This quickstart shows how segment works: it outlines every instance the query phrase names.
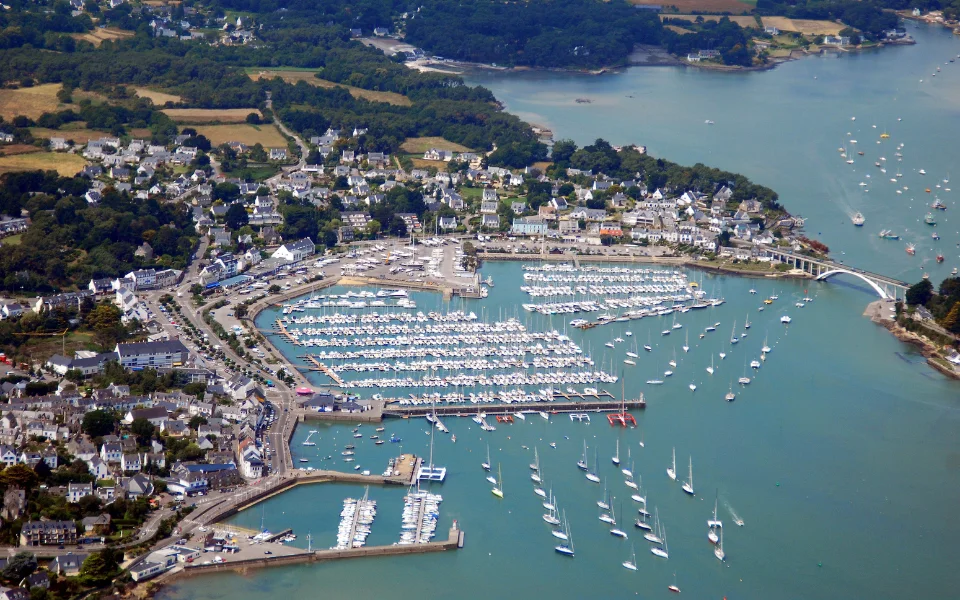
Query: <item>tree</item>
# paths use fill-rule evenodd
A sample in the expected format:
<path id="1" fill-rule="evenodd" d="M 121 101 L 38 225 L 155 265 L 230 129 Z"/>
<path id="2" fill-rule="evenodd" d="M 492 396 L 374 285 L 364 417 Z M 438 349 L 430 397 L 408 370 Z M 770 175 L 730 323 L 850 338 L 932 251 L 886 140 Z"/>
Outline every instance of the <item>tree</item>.
<path id="1" fill-rule="evenodd" d="M 905 298 L 909 305 L 925 305 L 932 298 L 933 284 L 927 279 L 923 279 L 909 288 L 906 293 Z"/>
<path id="2" fill-rule="evenodd" d="M 953 333 L 960 333 L 960 301 L 954 303 L 951 309 L 947 315 L 943 320 L 941 324 L 944 328 Z"/>
<path id="3" fill-rule="evenodd" d="M 100 437 L 112 433 L 118 420 L 113 413 L 103 410 L 96 410 L 85 413 L 82 423 L 82 431 L 91 437 Z"/>
<path id="4" fill-rule="evenodd" d="M 244 318 L 248 313 L 248 308 L 245 304 L 240 304 L 235 307 L 234 312 L 235 316 L 240 319 Z"/>
<path id="5" fill-rule="evenodd" d="M 277 293 L 281 290 L 280 286 L 276 284 L 272 284 L 268 289 L 268 292 L 272 294 L 276 294 Z"/>
<path id="6" fill-rule="evenodd" d="M 188 426 L 192 429 L 196 430 L 202 425 L 206 425 L 209 421 L 201 415 L 197 415 L 192 417 L 188 423 Z"/>
<path id="7" fill-rule="evenodd" d="M 115 575 L 119 565 L 119 551 L 108 548 L 102 551 L 92 554 L 85 559 L 80 568 L 80 576 L 86 580 L 90 585 L 101 585 L 110 581 Z"/>
<path id="8" fill-rule="evenodd" d="M 148 419 L 140 417 L 134 420 L 130 427 L 132 432 L 137 436 L 139 446 L 140 445 L 146 445 L 153 436 L 155 431 L 155 427 Z"/>
<path id="9" fill-rule="evenodd" d="M 18 582 L 31 574 L 36 570 L 38 565 L 35 556 L 29 552 L 20 552 L 10 559 L 5 568 L 3 569 L 2 574 L 5 579 Z"/>
<path id="10" fill-rule="evenodd" d="M 381 228 L 381 224 L 378 220 L 374 219 L 367 223 L 366 228 L 368 235 L 372 236 L 376 236 L 380 232 Z"/>
<path id="11" fill-rule="evenodd" d="M 248 224 L 249 220 L 249 216 L 242 204 L 238 203 L 234 203 L 229 206 L 225 216 L 226 225 L 232 230 L 236 230 L 243 226 Z"/>

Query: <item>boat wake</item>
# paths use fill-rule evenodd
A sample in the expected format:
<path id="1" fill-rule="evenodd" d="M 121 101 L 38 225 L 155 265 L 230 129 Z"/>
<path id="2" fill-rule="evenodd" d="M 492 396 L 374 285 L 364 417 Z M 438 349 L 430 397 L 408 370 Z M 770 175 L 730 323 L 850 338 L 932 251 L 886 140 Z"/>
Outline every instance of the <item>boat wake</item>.
<path id="1" fill-rule="evenodd" d="M 742 518 L 737 514 L 733 508 L 729 503 L 730 502 L 725 501 L 724 504 L 725 507 L 730 514 L 734 522 L 739 526 L 743 526 L 744 522 Z"/>

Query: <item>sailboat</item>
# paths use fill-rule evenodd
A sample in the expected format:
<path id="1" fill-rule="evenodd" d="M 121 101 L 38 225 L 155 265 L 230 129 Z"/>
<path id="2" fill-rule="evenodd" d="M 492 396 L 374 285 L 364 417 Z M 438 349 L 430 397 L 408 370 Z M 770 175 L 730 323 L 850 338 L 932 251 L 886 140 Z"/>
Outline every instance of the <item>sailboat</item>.
<path id="1" fill-rule="evenodd" d="M 767 341 L 767 337 L 766 336 L 761 350 L 762 355 L 763 354 L 770 353 L 771 349 L 768 345 Z"/>
<path id="2" fill-rule="evenodd" d="M 566 537 L 562 538 L 566 542 L 555 547 L 556 552 L 565 556 L 574 557 L 574 548 L 568 523 L 564 514 L 563 532 Z"/>
<path id="3" fill-rule="evenodd" d="M 553 529 L 551 533 L 555 537 L 564 541 L 568 540 L 568 535 L 566 531 L 566 523 L 565 510 L 564 512 L 563 523 L 559 529 Z"/>
<path id="4" fill-rule="evenodd" d="M 611 458 L 613 464 L 617 466 L 620 464 L 619 451 L 619 439 L 617 439 L 616 442 L 616 451 L 615 455 Z"/>
<path id="5" fill-rule="evenodd" d="M 644 345 L 644 347 L 645 351 L 649 352 L 652 351 L 652 348 L 650 344 L 650 334 L 648 330 L 648 344 Z"/>
<path id="6" fill-rule="evenodd" d="M 692 457 L 690 457 L 689 468 L 688 480 L 683 483 L 682 487 L 683 491 L 690 495 L 694 495 L 693 481 L 692 470 Z"/>
<path id="7" fill-rule="evenodd" d="M 673 450 L 672 466 L 666 471 L 669 478 L 676 481 L 676 463 L 675 446 Z"/>
<path id="8" fill-rule="evenodd" d="M 500 467 L 498 463 L 498 474 L 497 483 L 493 489 L 491 490 L 493 494 L 499 498 L 503 498 L 504 494 L 502 488 L 502 477 Z"/>
<path id="9" fill-rule="evenodd" d="M 538 451 L 536 447 L 535 448 L 535 461 L 529 465 L 530 469 L 534 471 L 539 471 L 540 467 L 539 462 Z"/>
<path id="10" fill-rule="evenodd" d="M 627 350 L 626 355 L 631 358 L 638 358 L 637 349 L 637 345 L 636 340 L 634 340 L 634 344 L 633 351 L 628 351 Z"/>
<path id="11" fill-rule="evenodd" d="M 653 530 L 644 535 L 644 538 L 651 543 L 658 544 L 662 543 L 662 539 L 659 534 L 660 534 L 660 525 L 658 515 L 658 510 L 655 508 L 654 526 Z"/>
<path id="12" fill-rule="evenodd" d="M 577 467 L 582 470 L 587 471 L 588 467 L 586 452 L 587 448 L 586 446 L 586 442 L 584 439 L 584 447 L 583 454 L 581 458 L 577 463 Z"/>
<path id="13" fill-rule="evenodd" d="M 751 325 L 749 321 L 749 314 L 748 312 L 744 326 L 744 329 L 748 329 L 752 326 Z"/>
<path id="14" fill-rule="evenodd" d="M 738 379 L 738 383 L 743 385 L 747 385 L 751 382 L 750 378 L 746 376 L 746 360 L 745 358 L 744 365 L 744 372 L 742 377 Z"/>
<path id="15" fill-rule="evenodd" d="M 613 515 L 614 519 L 613 527 L 611 527 L 610 531 L 611 535 L 622 538 L 626 539 L 628 537 L 627 534 L 616 526 L 615 518 L 615 514 L 611 506 L 611 511 Z"/>
<path id="16" fill-rule="evenodd" d="M 487 444 L 487 456 L 486 461 L 481 464 L 482 468 L 486 471 L 490 471 L 491 469 L 490 456 L 489 444 Z"/>
<path id="17" fill-rule="evenodd" d="M 624 561 L 622 564 L 622 566 L 630 570 L 637 571 L 635 550 L 633 546 L 631 546 L 631 556 L 630 560 Z"/>
<path id="18" fill-rule="evenodd" d="M 585 475 L 587 480 L 596 483 L 600 483 L 600 478 L 596 474 L 592 472 L 588 469 Z M 595 456 L 594 469 L 598 465 L 596 447 L 595 450 Z"/>
<path id="19" fill-rule="evenodd" d="M 674 348 L 674 354 L 673 359 L 672 359 L 667 363 L 673 368 L 677 368 L 676 353 Z"/>
<path id="20" fill-rule="evenodd" d="M 731 382 L 729 392 L 725 395 L 725 399 L 727 402 L 731 402 L 736 399 L 736 394 L 732 392 L 732 384 Z"/>
<path id="21" fill-rule="evenodd" d="M 716 530 L 722 528 L 722 523 L 717 516 L 718 501 L 715 497 L 715 506 L 712 520 L 708 518 L 707 522 L 709 530 L 708 533 L 708 539 L 713 543 L 717 543 L 718 539 Z"/>
<path id="22" fill-rule="evenodd" d="M 561 521 L 557 518 L 556 513 L 555 507 L 548 510 L 550 511 L 542 516 L 543 520 L 550 525 L 557 526 L 561 525 Z"/>
<path id="23" fill-rule="evenodd" d="M 685 353 L 689 351 L 689 331 L 687 331 L 686 334 L 684 346 L 682 348 Z"/>
<path id="24" fill-rule="evenodd" d="M 736 326 L 736 321 L 735 321 L 732 329 L 730 341 L 731 345 L 738 343 L 739 340 L 735 334 Z"/>
<path id="25" fill-rule="evenodd" d="M 681 589 L 677 586 L 676 579 L 676 573 L 674 573 L 674 584 L 669 586 L 668 585 L 668 590 L 675 593 L 680 593 Z"/>
<path id="26" fill-rule="evenodd" d="M 630 449 L 628 447 L 628 462 L 630 462 L 630 468 L 625 467 L 621 469 L 624 476 L 632 478 L 633 474 L 632 469 L 633 467 L 631 459 Z"/>
<path id="27" fill-rule="evenodd" d="M 667 559 L 669 558 L 667 542 L 665 532 L 665 527 L 661 526 L 661 536 L 663 544 L 663 547 L 655 546 L 651 548 L 651 553 L 662 558 Z"/>
<path id="28" fill-rule="evenodd" d="M 604 484 L 604 492 L 601 500 L 597 501 L 597 506 L 604 510 L 609 510 L 610 506 L 607 497 L 607 491 L 606 484 Z"/>
<path id="29" fill-rule="evenodd" d="M 552 487 L 547 498 L 542 504 L 543 507 L 548 510 L 555 510 L 555 500 L 552 493 Z"/>
<path id="30" fill-rule="evenodd" d="M 711 357 L 711 364 L 706 370 L 709 374 L 713 374 L 715 369 L 714 366 L 714 359 L 712 354 Z"/>
<path id="31" fill-rule="evenodd" d="M 717 558 L 721 561 L 725 561 L 725 553 L 723 549 L 723 532 L 721 528 L 720 533 L 720 537 L 719 542 L 714 549 L 714 553 Z"/>

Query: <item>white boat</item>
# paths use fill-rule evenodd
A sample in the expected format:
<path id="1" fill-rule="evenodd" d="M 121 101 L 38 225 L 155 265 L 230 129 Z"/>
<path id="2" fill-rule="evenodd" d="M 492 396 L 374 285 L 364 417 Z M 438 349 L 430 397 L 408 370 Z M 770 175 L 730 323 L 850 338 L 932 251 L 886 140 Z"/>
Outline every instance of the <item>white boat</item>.
<path id="1" fill-rule="evenodd" d="M 622 565 L 625 568 L 635 571 L 637 571 L 635 550 L 632 546 L 631 551 L 631 558 L 628 560 L 623 562 Z"/>
<path id="2" fill-rule="evenodd" d="M 628 537 L 626 532 L 620 529 L 616 526 L 615 519 L 615 513 L 611 507 L 613 515 L 614 520 L 613 527 L 609 530 L 611 535 L 625 539 Z"/>
<path id="3" fill-rule="evenodd" d="M 601 500 L 597 501 L 597 506 L 604 510 L 609 510 L 610 506 L 607 497 L 607 489 L 605 483 L 604 487 L 604 491 L 603 496 Z"/>
<path id="4" fill-rule="evenodd" d="M 630 468 L 625 467 L 621 469 L 622 472 L 624 476 L 631 478 L 633 477 L 632 463 L 630 455 L 630 450 L 628 447 L 628 461 L 631 461 L 631 465 Z"/>
<path id="5" fill-rule="evenodd" d="M 728 402 L 735 400 L 736 396 L 732 391 L 732 383 L 731 385 L 727 395 L 725 395 L 725 400 Z"/>
<path id="6" fill-rule="evenodd" d="M 721 528 L 718 543 L 714 549 L 714 553 L 717 558 L 721 561 L 725 561 L 725 553 L 723 549 L 723 532 Z"/>
<path id="7" fill-rule="evenodd" d="M 636 364 L 636 362 L 634 360 L 630 359 L 624 359 L 623 362 L 628 365 L 635 366 Z"/>
<path id="8" fill-rule="evenodd" d="M 589 481 L 596 483 L 600 483 L 600 479 L 598 475 L 588 470 L 586 471 L 585 478 Z M 595 456 L 594 469 L 598 465 L 596 453 L 596 448 L 595 450 Z"/>
<path id="9" fill-rule="evenodd" d="M 676 480 L 676 465 L 675 446 L 673 449 L 673 454 L 672 463 L 671 467 L 666 470 L 668 477 L 672 480 Z"/>
<path id="10" fill-rule="evenodd" d="M 537 448 L 535 446 L 535 458 L 534 462 L 529 465 L 529 467 L 531 470 L 539 472 L 540 467 L 539 463 L 539 459 L 538 452 Z"/>
<path id="11" fill-rule="evenodd" d="M 497 480 L 494 476 L 490 475 L 489 474 L 486 478 L 487 481 L 492 484 L 495 485 L 497 484 Z"/>
<path id="12" fill-rule="evenodd" d="M 713 374 L 715 369 L 714 366 L 714 362 L 713 355 L 711 355 L 711 365 L 705 369 L 707 372 L 712 375 Z"/>
<path id="13" fill-rule="evenodd" d="M 758 369 L 762 366 L 761 365 L 760 361 L 756 360 L 752 360 L 750 364 L 750 368 Z"/>
<path id="14" fill-rule="evenodd" d="M 502 488 L 502 477 L 499 464 L 498 466 L 498 475 L 497 482 L 494 488 L 491 490 L 493 494 L 499 498 L 503 498 L 504 494 Z"/>
<path id="15" fill-rule="evenodd" d="M 689 350 L 689 331 L 687 331 L 686 334 L 684 346 L 682 348 L 685 353 L 690 351 Z"/>
<path id="16" fill-rule="evenodd" d="M 682 487 L 683 491 L 690 495 L 694 495 L 693 481 L 692 472 L 692 457 L 690 457 L 689 467 L 689 471 L 688 480 L 683 483 Z"/>
<path id="17" fill-rule="evenodd" d="M 615 455 L 611 458 L 612 462 L 615 466 L 620 464 L 619 451 L 619 439 L 617 439 L 616 442 L 616 448 Z"/>
<path id="18" fill-rule="evenodd" d="M 546 492 L 541 488 L 539 487 L 535 487 L 534 489 L 534 493 L 540 497 L 546 498 L 547 496 Z"/>
<path id="19" fill-rule="evenodd" d="M 490 471 L 491 469 L 490 457 L 489 444 L 487 444 L 487 456 L 486 461 L 481 464 L 482 468 L 486 471 Z"/>
<path id="20" fill-rule="evenodd" d="M 574 557 L 574 548 L 568 522 L 564 515 L 563 532 L 565 535 L 564 539 L 566 543 L 554 547 L 556 552 L 565 556 Z"/>
<path id="21" fill-rule="evenodd" d="M 584 439 L 584 448 L 583 453 L 581 459 L 577 463 L 578 468 L 584 471 L 588 471 L 588 465 L 586 451 L 587 447 L 586 446 L 586 442 Z"/>
<path id="22" fill-rule="evenodd" d="M 691 391 L 696 391 L 697 387 L 694 383 L 690 383 L 688 386 Z"/>
<path id="23" fill-rule="evenodd" d="M 783 324 L 788 324 L 790 323 L 792 319 L 788 316 L 787 315 L 783 315 L 782 317 L 781 315 L 780 322 Z"/>

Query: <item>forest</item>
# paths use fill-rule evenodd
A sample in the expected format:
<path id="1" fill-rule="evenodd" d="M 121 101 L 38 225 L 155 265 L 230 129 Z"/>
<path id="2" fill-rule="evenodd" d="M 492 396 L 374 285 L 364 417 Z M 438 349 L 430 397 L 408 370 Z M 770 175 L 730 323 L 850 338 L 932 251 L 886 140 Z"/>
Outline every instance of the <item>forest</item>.
<path id="1" fill-rule="evenodd" d="M 736 202 L 753 199 L 760 201 L 764 208 L 771 211 L 782 211 L 776 192 L 767 187 L 753 183 L 743 175 L 728 172 L 698 164 L 688 167 L 644 154 L 633 148 L 625 148 L 618 152 L 606 140 L 598 139 L 593 144 L 579 148 L 571 140 L 560 140 L 554 146 L 552 157 L 555 163 L 551 168 L 553 173 L 563 173 L 569 167 L 623 179 L 639 178 L 651 192 L 658 188 L 670 187 L 675 190 L 694 190 L 710 194 L 726 184 L 734 193 L 732 200 Z"/>
<path id="2" fill-rule="evenodd" d="M 46 293 L 83 284 L 93 278 L 116 277 L 136 268 L 153 266 L 184 268 L 197 242 L 190 211 L 185 205 L 163 204 L 156 200 L 137 201 L 110 188 L 105 189 L 100 204 L 90 205 L 82 196 L 90 185 L 88 179 L 58 177 L 54 172 L 5 173 L 0 179 L 0 212 L 19 215 L 22 208 L 30 213 L 32 226 L 22 234 L 21 243 L 0 245 L 0 289 L 22 293 L 37 292 Z M 135 250 L 145 239 L 154 249 L 155 261 L 145 264 L 133 256 Z"/>

